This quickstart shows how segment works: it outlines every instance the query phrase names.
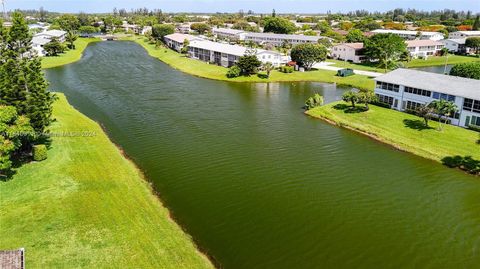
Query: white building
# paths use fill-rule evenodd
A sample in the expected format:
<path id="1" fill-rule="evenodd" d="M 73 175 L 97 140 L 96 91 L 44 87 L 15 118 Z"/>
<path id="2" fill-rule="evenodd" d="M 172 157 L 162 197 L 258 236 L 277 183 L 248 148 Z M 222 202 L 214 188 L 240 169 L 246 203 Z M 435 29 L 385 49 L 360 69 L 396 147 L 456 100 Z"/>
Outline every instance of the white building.
<path id="1" fill-rule="evenodd" d="M 333 59 L 335 59 L 347 61 L 355 63 L 360 63 L 364 61 L 365 60 L 365 56 L 363 53 L 363 43 L 359 42 L 360 43 L 345 43 L 336 45 L 331 48 L 330 54 Z"/>
<path id="2" fill-rule="evenodd" d="M 319 36 L 309 36 L 303 35 L 285 34 L 263 33 L 258 33 L 248 32 L 245 36 L 245 41 L 250 42 L 248 41 L 254 42 L 258 44 L 271 44 L 276 46 L 280 46 L 286 43 L 294 45 L 302 44 L 307 43 L 317 43 L 319 39 L 323 39 L 325 38 L 331 40 L 330 38 Z"/>
<path id="3" fill-rule="evenodd" d="M 175 27 L 178 32 L 182 33 L 187 34 L 191 32 L 191 24 L 189 23 L 182 23 L 184 24 L 179 24 Z"/>
<path id="4" fill-rule="evenodd" d="M 189 44 L 188 50 L 189 57 L 211 63 L 226 67 L 230 67 L 236 64 L 240 57 L 245 55 L 249 48 L 237 45 L 232 45 L 209 41 L 194 41 Z M 288 58 L 277 52 L 259 49 L 255 49 L 255 53 L 258 59 L 263 63 L 270 62 L 275 66 L 279 66 L 288 62 Z"/>
<path id="5" fill-rule="evenodd" d="M 440 42 L 432 40 L 409 40 L 405 42 L 407 46 L 407 50 L 409 51 L 411 57 L 416 58 L 421 57 L 425 58 L 429 56 L 433 56 L 438 55 L 441 50 L 443 49 L 444 45 L 442 42 Z"/>
<path id="6" fill-rule="evenodd" d="M 436 41 L 444 39 L 444 35 L 442 33 L 436 32 L 427 32 L 423 31 L 419 32 L 418 31 L 398 30 L 377 29 L 372 31 L 372 33 L 376 34 L 380 34 L 391 33 L 399 36 L 405 39 L 406 40 L 412 40 L 416 39 L 425 40 L 434 40 Z M 417 35 L 420 33 L 419 37 Z"/>
<path id="7" fill-rule="evenodd" d="M 37 34 L 32 37 L 32 48 L 37 52 L 38 56 L 44 56 L 45 54 L 44 48 L 43 48 L 45 44 L 49 43 L 52 39 L 52 38 L 56 38 L 60 43 L 65 42 L 66 33 L 65 31 L 57 30 L 48 30 L 50 31 L 45 31 Z"/>
<path id="8" fill-rule="evenodd" d="M 375 93 L 381 102 L 389 104 L 394 109 L 402 111 L 416 109 L 418 106 L 431 103 L 432 101 L 442 99 L 454 102 L 458 108 L 458 112 L 450 118 L 452 124 L 464 127 L 471 125 L 480 126 L 480 84 L 478 80 L 458 77 L 409 69 L 397 69 L 374 79 L 376 82 Z"/>
<path id="9" fill-rule="evenodd" d="M 167 46 L 172 49 L 178 52 L 180 52 L 184 45 L 185 40 L 188 40 L 189 42 L 202 40 L 204 39 L 188 34 L 175 33 L 173 34 L 167 35 L 164 37 L 164 41 Z"/>
<path id="10" fill-rule="evenodd" d="M 472 37 L 480 37 L 480 31 L 459 31 L 455 32 L 451 32 L 449 35 L 449 39 L 456 39 Z"/>
<path id="11" fill-rule="evenodd" d="M 442 42 L 444 44 L 445 48 L 446 48 L 450 51 L 448 52 L 459 53 L 466 53 L 469 51 L 468 50 L 465 45 L 466 39 L 467 38 L 461 38 L 457 39 L 446 39 L 439 41 Z"/>
<path id="12" fill-rule="evenodd" d="M 36 34 L 35 37 L 41 37 L 49 39 L 56 38 L 60 43 L 65 42 L 65 39 L 67 32 L 60 30 L 50 30 L 46 31 Z"/>
<path id="13" fill-rule="evenodd" d="M 242 30 L 231 29 L 227 28 L 213 28 L 212 31 L 213 34 L 217 36 L 217 38 L 224 39 L 233 40 L 231 41 L 244 40 L 245 38 L 246 32 Z"/>

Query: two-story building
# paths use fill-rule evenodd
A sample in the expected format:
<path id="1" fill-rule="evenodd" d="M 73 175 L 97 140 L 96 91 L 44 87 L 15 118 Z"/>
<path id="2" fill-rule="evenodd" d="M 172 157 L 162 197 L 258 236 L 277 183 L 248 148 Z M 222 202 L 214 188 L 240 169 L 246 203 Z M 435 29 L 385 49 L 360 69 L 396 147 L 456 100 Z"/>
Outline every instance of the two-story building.
<path id="1" fill-rule="evenodd" d="M 287 43 L 293 45 L 303 44 L 308 43 L 317 43 L 319 39 L 327 39 L 331 41 L 331 39 L 326 37 L 320 36 L 313 36 L 290 34 L 285 34 L 265 33 L 261 33 L 247 32 L 244 39 L 247 42 L 253 42 L 261 45 L 266 44 L 270 44 L 276 46 L 280 46 Z"/>
<path id="2" fill-rule="evenodd" d="M 410 56 L 414 58 L 423 57 L 425 58 L 429 56 L 433 56 L 438 55 L 440 51 L 444 48 L 444 44 L 438 41 L 430 40 L 409 40 L 405 41 L 406 45 L 407 45 L 407 49 L 410 54 Z"/>
<path id="3" fill-rule="evenodd" d="M 378 29 L 377 29 L 372 31 L 373 34 L 384 34 L 389 33 L 400 36 L 401 37 L 406 40 L 412 40 L 416 39 L 425 40 L 434 40 L 436 41 L 444 39 L 444 35 L 442 33 L 438 32 L 417 31 L 401 30 Z"/>
<path id="4" fill-rule="evenodd" d="M 449 33 L 449 39 L 456 39 L 472 37 L 480 37 L 480 31 L 456 31 L 458 32 L 453 32 Z"/>
<path id="5" fill-rule="evenodd" d="M 470 49 L 465 46 L 466 40 L 466 38 L 461 38 L 457 39 L 446 39 L 439 41 L 442 42 L 449 51 L 449 52 L 463 54 L 469 53 Z"/>
<path id="6" fill-rule="evenodd" d="M 176 33 L 164 36 L 164 41 L 167 46 L 172 49 L 178 52 L 182 52 L 181 51 L 184 46 L 185 40 L 187 40 L 190 42 L 195 41 L 199 41 L 203 40 L 202 38 L 195 36 L 187 34 L 177 33 Z"/>
<path id="7" fill-rule="evenodd" d="M 345 43 L 336 45 L 331 48 L 330 54 L 333 59 L 335 59 L 347 61 L 355 63 L 360 63 L 364 61 L 366 57 L 365 58 L 364 51 L 364 47 L 363 43 L 359 42 L 357 43 Z"/>
<path id="8" fill-rule="evenodd" d="M 211 63 L 226 67 L 230 67 L 236 64 L 240 57 L 245 55 L 250 49 L 246 47 L 209 41 L 203 40 L 205 41 L 194 41 L 189 44 L 188 49 L 188 53 L 189 57 Z M 281 53 L 274 51 L 259 49 L 252 50 L 262 63 L 270 62 L 276 67 L 285 64 L 289 61 L 288 57 L 282 55 Z"/>
<path id="9" fill-rule="evenodd" d="M 470 125 L 480 126 L 480 82 L 477 80 L 440 74 L 409 69 L 397 69 L 374 79 L 376 82 L 375 93 L 381 102 L 388 104 L 394 109 L 401 111 L 414 110 L 421 105 L 428 104 L 435 100 L 443 99 L 449 101 L 454 102 L 459 111 L 450 117 L 451 124 L 463 127 L 467 127 Z"/>
<path id="10" fill-rule="evenodd" d="M 233 29 L 227 28 L 213 28 L 212 31 L 213 34 L 217 36 L 217 38 L 229 40 L 234 41 L 244 40 L 245 38 L 246 32 L 242 30 Z"/>

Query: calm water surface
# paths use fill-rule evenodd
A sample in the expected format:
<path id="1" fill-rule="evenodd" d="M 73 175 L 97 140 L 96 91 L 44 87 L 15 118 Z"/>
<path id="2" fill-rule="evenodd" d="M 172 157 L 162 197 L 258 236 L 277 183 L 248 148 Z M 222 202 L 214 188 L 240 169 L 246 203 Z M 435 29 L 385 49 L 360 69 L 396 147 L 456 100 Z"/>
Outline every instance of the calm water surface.
<path id="1" fill-rule="evenodd" d="M 449 74 L 451 69 L 452 69 L 453 65 L 448 65 L 447 64 L 446 69 L 444 65 L 440 66 L 434 66 L 428 67 L 414 68 L 412 69 L 423 71 L 435 73 L 442 74 Z"/>
<path id="2" fill-rule="evenodd" d="M 400 152 L 349 131 L 334 127 L 303 115 L 300 108 L 307 97 L 317 91 L 331 101 L 339 97 L 344 90 L 328 84 L 308 83 L 237 84 L 200 79 L 179 72 L 152 58 L 137 44 L 126 42 L 104 42 L 89 46 L 81 62 L 47 71 L 52 90 L 64 92 L 72 104 L 84 113 L 104 125 L 114 141 L 122 146 L 149 177 L 176 218 L 207 253 L 211 255 L 225 268 L 480 268 L 480 183 L 478 179 L 420 158 Z"/>

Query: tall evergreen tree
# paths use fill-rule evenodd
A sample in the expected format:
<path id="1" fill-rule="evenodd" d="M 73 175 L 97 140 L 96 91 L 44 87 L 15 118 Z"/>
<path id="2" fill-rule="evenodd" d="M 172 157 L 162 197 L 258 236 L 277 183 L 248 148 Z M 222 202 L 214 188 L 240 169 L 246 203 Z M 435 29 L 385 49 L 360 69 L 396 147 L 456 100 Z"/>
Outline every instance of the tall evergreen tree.
<path id="1" fill-rule="evenodd" d="M 54 94 L 47 91 L 48 85 L 41 69 L 41 64 L 40 60 L 32 50 L 31 45 L 31 36 L 29 33 L 28 26 L 23 16 L 19 11 L 12 14 L 12 27 L 8 30 L 4 30 L 0 31 L 2 45 L 0 46 L 5 48 L 1 50 L 0 59 L 0 105 L 14 106 L 20 115 L 24 115 L 29 118 L 32 126 L 38 132 L 43 132 L 51 121 L 52 105 L 55 98 Z"/>
<path id="2" fill-rule="evenodd" d="M 472 30 L 480 30 L 480 16 L 478 15 L 477 15 L 473 25 L 472 28 Z"/>

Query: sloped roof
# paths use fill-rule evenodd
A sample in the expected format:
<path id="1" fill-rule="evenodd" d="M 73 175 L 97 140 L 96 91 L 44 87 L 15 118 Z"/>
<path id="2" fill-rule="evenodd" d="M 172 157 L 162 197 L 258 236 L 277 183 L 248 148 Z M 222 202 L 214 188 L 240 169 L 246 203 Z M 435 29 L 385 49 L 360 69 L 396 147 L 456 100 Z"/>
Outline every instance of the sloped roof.
<path id="1" fill-rule="evenodd" d="M 428 46 L 432 46 L 443 45 L 443 43 L 437 41 L 431 40 L 407 40 L 409 41 L 405 41 L 407 45 L 407 47 L 413 47 Z"/>
<path id="2" fill-rule="evenodd" d="M 202 38 L 195 36 L 187 34 L 175 33 L 173 34 L 167 35 L 163 38 L 169 39 L 180 43 L 183 43 L 185 39 L 189 40 L 190 41 L 198 40 L 202 40 Z"/>
<path id="3" fill-rule="evenodd" d="M 0 251 L 0 268 L 5 269 L 22 269 L 24 268 L 24 264 L 23 249 L 19 249 L 21 250 L 6 250 Z"/>

